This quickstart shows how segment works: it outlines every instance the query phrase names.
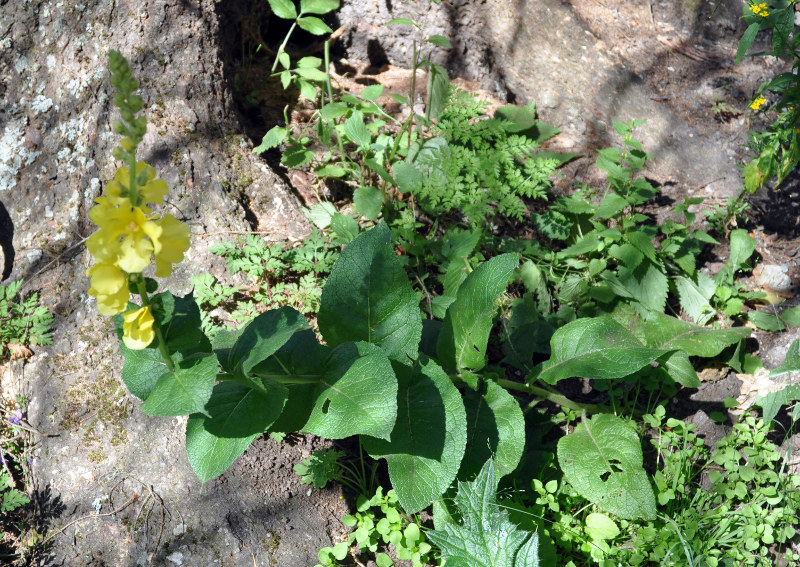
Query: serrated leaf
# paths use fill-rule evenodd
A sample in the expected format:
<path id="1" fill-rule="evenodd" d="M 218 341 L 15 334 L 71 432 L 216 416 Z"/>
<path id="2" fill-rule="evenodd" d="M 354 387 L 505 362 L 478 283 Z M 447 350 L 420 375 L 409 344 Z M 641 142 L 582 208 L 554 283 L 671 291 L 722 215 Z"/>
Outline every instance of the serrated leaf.
<path id="1" fill-rule="evenodd" d="M 560 439 L 557 446 L 558 461 L 566 479 L 579 494 L 602 509 L 624 519 L 642 518 L 652 521 L 656 516 L 655 498 L 643 465 L 641 442 L 634 430 L 623 420 L 611 414 L 601 414 L 584 421 L 576 427 L 574 432 Z"/>
<path id="2" fill-rule="evenodd" d="M 352 115 L 344 122 L 344 132 L 348 139 L 362 148 L 367 148 L 371 143 L 372 137 L 364 122 L 362 113 L 358 111 L 354 111 Z"/>
<path id="3" fill-rule="evenodd" d="M 400 262 L 391 247 L 389 228 L 382 223 L 370 230 L 362 233 L 345 248 L 333 268 L 323 290 L 318 319 L 320 331 L 328 344 L 334 346 L 349 341 L 363 340 L 380 346 L 390 358 L 404 363 L 416 359 L 422 330 L 421 315 L 416 297 Z"/>
<path id="4" fill-rule="evenodd" d="M 460 483 L 455 502 L 462 518 L 460 523 L 442 521 L 442 529 L 428 531 L 427 536 L 440 550 L 447 567 L 539 567 L 538 544 L 538 533 L 522 531 L 508 519 L 508 512 L 499 508 L 496 502 L 496 496 L 498 481 L 495 475 L 493 461 L 486 463 L 475 481 Z"/>
<path id="5" fill-rule="evenodd" d="M 295 19 L 297 16 L 297 12 L 294 4 L 292 0 L 268 0 L 272 12 L 279 17 L 285 19 Z"/>
<path id="6" fill-rule="evenodd" d="M 636 269 L 631 270 L 624 266 L 619 266 L 617 278 L 621 285 L 625 288 L 638 303 L 633 306 L 643 306 L 646 310 L 638 310 L 644 315 L 651 316 L 651 312 L 660 313 L 664 311 L 669 290 L 668 278 L 658 266 L 649 261 L 641 263 Z"/>
<path id="7" fill-rule="evenodd" d="M 321 107 L 319 111 L 321 116 L 326 120 L 335 120 L 335 119 L 345 115 L 349 109 L 348 105 L 342 102 L 332 102 Z"/>
<path id="8" fill-rule="evenodd" d="M 364 342 L 349 342 L 340 345 L 334 349 L 315 394 L 315 402 L 310 416 L 303 429 L 306 432 L 332 439 L 340 439 L 354 435 L 363 434 L 389 440 L 397 415 L 397 380 L 388 358 L 381 349 L 372 344 Z"/>
<path id="9" fill-rule="evenodd" d="M 703 272 L 695 272 L 696 282 L 691 279 L 684 276 L 675 276 L 673 279 L 679 298 L 681 306 L 688 316 L 698 324 L 703 325 L 709 321 L 716 311 L 711 306 L 711 300 L 717 287 L 712 278 Z"/>
<path id="10" fill-rule="evenodd" d="M 319 18 L 311 16 L 313 17 L 301 17 L 296 20 L 299 27 L 308 32 L 314 35 L 322 35 L 332 33 L 333 31 L 324 21 Z"/>
<path id="11" fill-rule="evenodd" d="M 384 88 L 383 84 L 374 84 L 364 88 L 360 95 L 363 98 L 368 101 L 373 101 L 380 97 L 383 92 Z"/>
<path id="12" fill-rule="evenodd" d="M 595 214 L 599 219 L 608 219 L 617 215 L 630 205 L 628 201 L 618 194 L 610 191 L 602 200 Z"/>
<path id="13" fill-rule="evenodd" d="M 489 458 L 494 458 L 497 476 L 502 477 L 510 473 L 518 466 L 525 448 L 525 436 L 520 434 L 525 428 L 524 417 L 516 399 L 503 388 L 490 380 L 486 380 L 482 390 L 467 389 L 464 395 L 464 403 L 467 413 L 467 446 L 458 478 L 470 478 L 476 475 Z"/>
<path id="14" fill-rule="evenodd" d="M 0 507 L 0 512 L 9 512 L 17 509 L 30 503 L 30 500 L 26 494 L 17 489 L 9 488 L 2 495 L 2 504 Z"/>
<path id="15" fill-rule="evenodd" d="M 278 147 L 286 138 L 288 133 L 286 128 L 278 126 L 273 126 L 264 136 L 261 143 L 253 149 L 253 153 L 262 153 L 270 149 Z"/>
<path id="16" fill-rule="evenodd" d="M 455 301 L 448 308 L 437 345 L 437 351 L 441 361 L 459 372 L 464 369 L 478 370 L 484 366 L 486 361 L 486 349 L 494 315 L 497 310 L 496 301 L 505 290 L 509 279 L 519 263 L 517 254 L 507 253 L 493 258 L 483 263 L 470 273 L 458 290 Z"/>
<path id="17" fill-rule="evenodd" d="M 153 388 L 142 404 L 140 409 L 145 413 L 152 416 L 179 416 L 202 412 L 206 403 L 209 399 L 219 370 L 219 365 L 216 355 L 202 353 L 189 356 L 175 365 L 175 370 L 166 372 L 160 375 Z"/>
<path id="18" fill-rule="evenodd" d="M 394 164 L 393 169 L 393 174 L 398 186 L 403 193 L 414 193 L 422 184 L 424 179 L 422 173 L 414 164 L 403 161 L 401 161 Z"/>
<path id="19" fill-rule="evenodd" d="M 594 318 L 582 318 L 567 324 L 556 331 L 551 340 L 551 359 L 546 362 L 543 370 L 539 375 L 540 379 L 551 384 L 570 377 L 580 377 L 598 379 L 613 379 L 631 375 L 669 351 L 646 347 L 629 331 L 608 315 Z"/>
<path id="20" fill-rule="evenodd" d="M 358 212 L 370 220 L 376 220 L 380 214 L 383 203 L 383 196 L 379 188 L 371 187 L 358 187 L 353 194 L 353 203 Z"/>
<path id="21" fill-rule="evenodd" d="M 339 8 L 340 4 L 339 0 L 301 0 L 300 7 L 301 12 L 305 14 L 311 13 L 312 14 L 323 15 L 333 11 Z"/>
<path id="22" fill-rule="evenodd" d="M 414 368 L 399 364 L 394 365 L 398 382 L 398 417 L 389 441 L 363 436 L 364 447 L 372 458 L 386 458 L 391 482 L 403 509 L 410 514 L 416 513 L 429 505 L 443 494 L 455 479 L 464 454 L 467 432 L 466 414 L 461 395 L 444 371 L 435 362 L 423 356 Z"/>

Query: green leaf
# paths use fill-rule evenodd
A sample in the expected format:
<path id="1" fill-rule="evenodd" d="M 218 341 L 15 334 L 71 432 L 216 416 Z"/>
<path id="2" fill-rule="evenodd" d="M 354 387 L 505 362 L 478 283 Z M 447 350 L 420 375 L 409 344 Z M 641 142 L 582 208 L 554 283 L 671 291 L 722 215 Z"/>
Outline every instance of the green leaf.
<path id="1" fill-rule="evenodd" d="M 799 348 L 800 344 L 800 339 L 796 339 L 792 343 L 787 351 L 784 362 L 778 367 L 770 371 L 769 377 L 775 377 L 787 373 L 800 371 L 800 352 Z"/>
<path id="2" fill-rule="evenodd" d="M 642 518 L 652 521 L 656 516 L 655 498 L 643 465 L 641 442 L 634 430 L 623 420 L 611 414 L 599 414 L 579 424 L 574 432 L 560 439 L 557 446 L 558 461 L 566 479 L 579 494 L 602 509 L 624 519 Z"/>
<path id="3" fill-rule="evenodd" d="M 297 14 L 295 6 L 292 0 L 268 0 L 272 12 L 279 17 L 285 19 L 293 19 L 297 18 Z"/>
<path id="4" fill-rule="evenodd" d="M 474 482 L 460 483 L 455 502 L 462 519 L 461 523 L 442 522 L 442 529 L 428 531 L 426 535 L 431 542 L 439 548 L 448 567 L 539 567 L 538 534 L 521 530 L 508 519 L 508 512 L 497 505 L 496 501 L 498 481 L 495 475 L 493 462 L 489 459 Z"/>
<path id="5" fill-rule="evenodd" d="M 756 311 L 749 311 L 747 315 L 748 320 L 761 330 L 771 331 L 774 332 L 784 330 L 785 326 L 782 320 L 775 314 Z"/>
<path id="6" fill-rule="evenodd" d="M 631 270 L 624 266 L 619 266 L 617 279 L 620 283 L 638 303 L 633 306 L 643 306 L 645 310 L 638 309 L 643 315 L 650 317 L 654 313 L 660 313 L 664 311 L 669 289 L 668 278 L 658 266 L 651 262 L 645 260 L 636 269 Z"/>
<path id="7" fill-rule="evenodd" d="M 736 229 L 731 232 L 730 237 L 730 263 L 735 271 L 744 267 L 755 250 L 756 242 L 754 238 L 748 234 L 748 231 L 744 229 Z"/>
<path id="8" fill-rule="evenodd" d="M 508 281 L 519 262 L 519 257 L 511 252 L 493 258 L 485 262 L 469 274 L 458 290 L 455 301 L 449 306 L 437 344 L 437 350 L 439 357 L 445 364 L 458 371 L 465 369 L 479 370 L 486 364 L 486 350 L 493 319 L 497 311 L 496 302 L 506 288 Z"/>
<path id="9" fill-rule="evenodd" d="M 401 161 L 394 164 L 393 168 L 393 172 L 397 185 L 403 193 L 414 193 L 418 188 L 422 186 L 424 179 L 422 172 L 413 164 L 403 161 Z"/>
<path id="10" fill-rule="evenodd" d="M 772 42 L 773 44 L 773 50 L 776 57 L 780 57 L 783 53 L 789 38 L 794 30 L 794 20 L 795 10 L 793 4 L 780 10 L 774 12 L 774 21 Z"/>
<path id="11" fill-rule="evenodd" d="M 326 120 L 334 120 L 344 115 L 348 112 L 349 108 L 347 104 L 343 102 L 332 102 L 321 107 L 319 111 L 321 116 Z"/>
<path id="12" fill-rule="evenodd" d="M 326 201 L 312 205 L 309 209 L 303 209 L 304 214 L 318 229 L 324 229 L 330 226 L 331 220 L 337 211 L 331 203 Z"/>
<path id="13" fill-rule="evenodd" d="M 671 353 L 661 360 L 670 377 L 678 383 L 688 388 L 696 388 L 700 387 L 701 383 L 687 353 L 679 350 Z"/>
<path id="14" fill-rule="evenodd" d="M 363 340 L 380 346 L 390 359 L 404 362 L 416 360 L 422 331 L 421 316 L 417 300 L 398 257 L 394 253 L 390 243 L 390 232 L 385 224 L 381 223 L 371 230 L 362 233 L 345 248 L 334 266 L 322 292 L 321 305 L 318 315 L 319 328 L 326 342 L 333 346 L 349 341 Z"/>
<path id="15" fill-rule="evenodd" d="M 217 437 L 230 438 L 243 438 L 265 432 L 280 415 L 283 410 L 288 394 L 287 388 L 277 382 L 266 381 L 266 393 L 253 389 L 234 381 L 226 381 L 215 384 L 211 397 L 205 406 L 206 412 L 211 418 L 204 417 L 203 429 Z"/>
<path id="16" fill-rule="evenodd" d="M 449 39 L 443 36 L 439 35 L 432 35 L 427 38 L 428 42 L 439 47 L 450 49 L 452 45 Z"/>
<path id="17" fill-rule="evenodd" d="M 760 28 L 759 23 L 752 23 L 746 29 L 740 40 L 734 64 L 738 64 L 745 55 L 750 46 L 753 42 Z"/>
<path id="18" fill-rule="evenodd" d="M 570 377 L 580 377 L 598 379 L 615 379 L 633 374 L 667 352 L 663 350 L 645 347 L 632 333 L 608 315 L 594 318 L 582 318 L 567 324 L 556 331 L 551 340 L 551 359 L 546 362 L 539 378 L 551 384 Z"/>
<path id="19" fill-rule="evenodd" d="M 666 350 L 678 349 L 684 351 L 690 356 L 695 356 L 708 358 L 715 357 L 727 347 L 737 343 L 742 339 L 750 336 L 751 330 L 743 327 L 720 329 L 713 329 L 700 326 L 663 314 L 656 314 L 649 320 L 637 322 L 632 331 L 646 346 Z"/>
<path id="20" fill-rule="evenodd" d="M 617 215 L 630 205 L 627 200 L 618 194 L 610 191 L 603 199 L 596 212 L 596 216 L 601 219 L 608 219 Z"/>
<path id="21" fill-rule="evenodd" d="M 348 243 L 355 239 L 359 232 L 359 227 L 357 221 L 350 216 L 335 212 L 331 219 L 330 226 L 334 233 L 341 237 L 344 241 Z"/>
<path id="22" fill-rule="evenodd" d="M 273 126 L 264 136 L 260 145 L 254 148 L 252 152 L 260 154 L 270 149 L 278 147 L 286 138 L 288 134 L 288 130 L 286 128 L 278 126 Z"/>
<path id="23" fill-rule="evenodd" d="M 371 143 L 372 137 L 363 120 L 363 114 L 359 111 L 354 111 L 352 115 L 344 122 L 344 132 L 348 139 L 362 148 L 368 148 Z"/>
<path id="24" fill-rule="evenodd" d="M 445 68 L 438 65 L 432 64 L 428 70 L 427 87 L 427 95 L 426 118 L 429 120 L 438 118 L 441 113 L 447 105 L 450 89 L 449 77 Z"/>
<path id="25" fill-rule="evenodd" d="M 272 355 L 291 338 L 294 333 L 308 328 L 308 323 L 304 316 L 293 308 L 286 306 L 279 309 L 267 311 L 259 315 L 236 334 L 236 340 L 229 350 L 221 348 L 215 349 L 223 369 L 232 374 L 249 375 L 252 368 Z"/>
<path id="26" fill-rule="evenodd" d="M 709 321 L 716 311 L 711 306 L 711 300 L 717 287 L 712 278 L 703 272 L 695 272 L 696 282 L 691 279 L 684 276 L 675 276 L 673 279 L 680 301 L 681 306 L 688 316 L 694 320 L 698 325 L 703 325 Z"/>
<path id="27" fill-rule="evenodd" d="M 373 344 L 362 342 L 348 342 L 335 347 L 315 394 L 315 403 L 303 431 L 332 439 L 340 439 L 354 435 L 363 434 L 389 440 L 397 415 L 397 381 L 389 360 L 382 350 Z"/>
<path id="28" fill-rule="evenodd" d="M 301 14 L 312 14 L 323 15 L 333 11 L 339 8 L 340 4 L 339 0 L 301 0 L 300 5 Z"/>
<path id="29" fill-rule="evenodd" d="M 380 190 L 374 187 L 369 186 L 367 187 L 358 187 L 353 194 L 353 203 L 358 212 L 370 220 L 375 221 L 380 214 L 383 203 L 383 196 Z"/>
<path id="30" fill-rule="evenodd" d="M 782 407 L 790 404 L 800 399 L 800 384 L 791 384 L 778 391 L 758 396 L 755 403 L 761 407 L 763 411 L 763 419 L 766 424 L 770 424 L 775 418 Z"/>
<path id="31" fill-rule="evenodd" d="M 231 438 L 219 437 L 205 430 L 206 417 L 200 414 L 194 414 L 187 420 L 186 435 L 186 445 L 188 460 L 195 473 L 203 483 L 222 474 L 247 449 L 258 434 L 254 434 L 243 438 Z"/>
<path id="32" fill-rule="evenodd" d="M 327 78 L 327 76 L 322 70 L 311 68 L 298 68 L 293 71 L 299 76 L 310 81 L 324 82 Z M 316 96 L 316 91 L 313 85 L 306 83 L 304 88 L 301 82 L 301 93 L 312 101 Z"/>
<path id="33" fill-rule="evenodd" d="M 406 18 L 396 18 L 387 22 L 385 25 L 410 25 L 415 27 L 421 30 L 421 28 L 417 23 L 410 19 Z"/>
<path id="34" fill-rule="evenodd" d="M 490 380 L 486 380 L 481 390 L 467 389 L 464 395 L 464 403 L 467 413 L 467 447 L 459 474 L 459 478 L 470 478 L 478 474 L 484 463 L 490 458 L 494 459 L 498 478 L 511 473 L 518 466 L 525 448 L 525 436 L 521 434 L 525 429 L 524 416 L 516 399 L 502 387 Z"/>
<path id="35" fill-rule="evenodd" d="M 389 441 L 367 437 L 363 438 L 365 450 L 373 458 L 386 458 L 392 485 L 397 494 L 400 504 L 406 513 L 413 514 L 425 508 L 442 495 L 456 478 L 466 445 L 467 421 L 464 405 L 460 394 L 444 371 L 434 362 L 423 355 L 413 369 L 401 364 L 394 364 L 398 382 L 398 417 Z"/>
<path id="36" fill-rule="evenodd" d="M 152 416 L 180 416 L 199 412 L 203 412 L 205 404 L 209 400 L 219 369 L 219 364 L 216 356 L 212 354 L 200 353 L 188 357 L 180 361 L 175 367 L 175 372 L 167 371 L 159 377 L 150 393 L 141 406 L 141 410 L 145 413 Z"/>
<path id="37" fill-rule="evenodd" d="M 2 494 L 2 504 L 0 507 L 0 512 L 10 512 L 15 510 L 30 503 L 30 500 L 25 493 L 17 489 L 10 488 Z"/>
<path id="38" fill-rule="evenodd" d="M 360 96 L 364 99 L 368 101 L 374 101 L 383 94 L 384 86 L 381 84 L 376 84 L 368 86 L 361 92 Z"/>
<path id="39" fill-rule="evenodd" d="M 586 532 L 592 539 L 602 541 L 609 541 L 614 539 L 620 534 L 620 530 L 614 521 L 608 516 L 601 513 L 593 512 L 588 515 L 585 520 L 586 526 Z"/>
<path id="40" fill-rule="evenodd" d="M 304 30 L 314 35 L 322 35 L 332 33 L 333 31 L 324 21 L 316 17 L 302 17 L 297 19 L 297 25 Z"/>

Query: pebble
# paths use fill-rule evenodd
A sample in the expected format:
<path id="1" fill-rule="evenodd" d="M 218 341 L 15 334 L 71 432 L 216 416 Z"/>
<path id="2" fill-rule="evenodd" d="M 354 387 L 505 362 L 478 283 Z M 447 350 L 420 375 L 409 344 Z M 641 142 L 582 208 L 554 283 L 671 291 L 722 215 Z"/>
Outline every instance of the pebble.
<path id="1" fill-rule="evenodd" d="M 754 272 L 757 283 L 761 286 L 768 287 L 775 291 L 782 292 L 789 291 L 792 286 L 792 281 L 790 277 L 786 272 L 788 271 L 788 265 L 762 264 Z"/>

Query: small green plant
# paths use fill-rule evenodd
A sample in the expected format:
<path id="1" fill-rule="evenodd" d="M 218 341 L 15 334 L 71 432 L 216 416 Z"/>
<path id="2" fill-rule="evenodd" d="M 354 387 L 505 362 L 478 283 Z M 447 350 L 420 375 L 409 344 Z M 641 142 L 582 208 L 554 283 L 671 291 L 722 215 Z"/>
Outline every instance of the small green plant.
<path id="1" fill-rule="evenodd" d="M 340 480 L 342 476 L 342 466 L 339 462 L 339 459 L 344 456 L 344 452 L 330 449 L 316 450 L 311 456 L 293 467 L 294 472 L 301 477 L 302 484 L 309 484 L 318 489 L 323 489 L 329 482 Z"/>
<path id="2" fill-rule="evenodd" d="M 0 346 L 4 351 L 9 344 L 16 343 L 22 345 L 36 345 L 51 344 L 52 340 L 49 331 L 53 318 L 46 307 L 38 305 L 38 293 L 31 293 L 24 297 L 18 294 L 24 280 L 18 280 L 4 286 L 0 284 Z M 0 358 L 5 353 L 0 352 Z"/>

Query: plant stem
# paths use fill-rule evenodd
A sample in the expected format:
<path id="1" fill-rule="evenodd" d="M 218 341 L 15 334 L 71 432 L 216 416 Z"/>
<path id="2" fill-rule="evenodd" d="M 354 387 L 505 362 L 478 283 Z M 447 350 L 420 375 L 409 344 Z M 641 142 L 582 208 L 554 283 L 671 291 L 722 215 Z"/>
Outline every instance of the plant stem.
<path id="1" fill-rule="evenodd" d="M 548 389 L 505 379 L 497 379 L 496 383 L 504 388 L 533 394 L 566 408 L 578 411 L 585 411 L 589 414 L 604 413 L 611 413 L 612 409 L 604 405 L 586 404 L 579 403 L 571 400 L 561 394 Z"/>
<path id="2" fill-rule="evenodd" d="M 277 52 L 277 54 L 270 73 L 274 73 L 279 61 L 279 57 L 282 52 L 284 52 L 286 46 L 290 37 L 297 25 L 297 21 L 295 20 L 286 35 L 282 43 Z M 301 13 L 297 16 L 300 17 Z"/>
<path id="3" fill-rule="evenodd" d="M 154 328 L 159 350 L 166 365 L 170 372 L 175 372 L 175 367 L 173 361 L 172 361 L 160 326 L 158 321 L 154 316 Z M 136 281 L 137 292 L 142 299 L 143 307 L 149 307 L 150 303 L 148 294 L 146 290 L 146 285 L 144 279 L 141 274 L 137 274 Z"/>

